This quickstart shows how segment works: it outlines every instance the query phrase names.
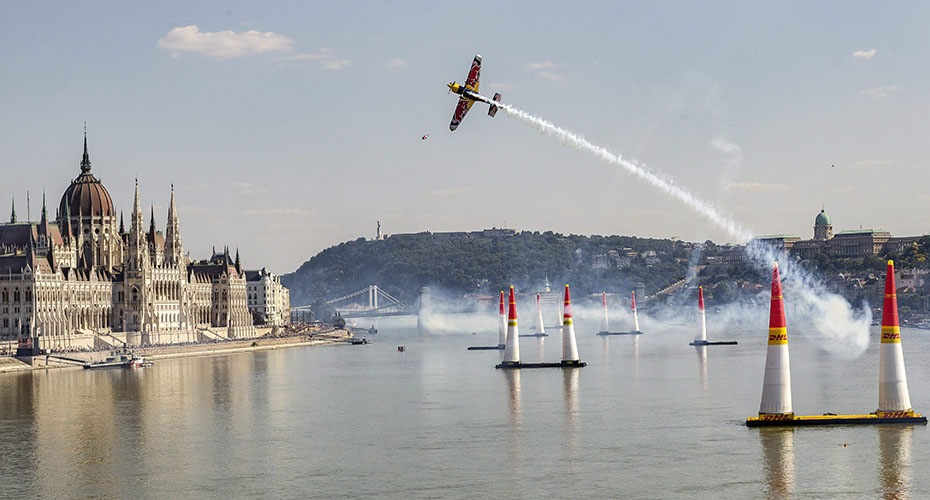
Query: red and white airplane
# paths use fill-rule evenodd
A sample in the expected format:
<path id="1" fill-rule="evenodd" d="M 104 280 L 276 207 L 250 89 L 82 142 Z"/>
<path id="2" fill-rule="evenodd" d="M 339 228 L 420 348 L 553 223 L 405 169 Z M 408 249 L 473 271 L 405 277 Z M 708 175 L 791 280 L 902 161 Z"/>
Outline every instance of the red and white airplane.
<path id="1" fill-rule="evenodd" d="M 481 56 L 476 54 L 464 85 L 460 85 L 454 82 L 447 84 L 451 92 L 458 94 L 459 98 L 450 126 L 450 130 L 454 131 L 464 119 L 473 104 L 477 101 L 489 104 L 489 110 L 488 115 L 494 117 L 499 107 L 495 103 L 500 102 L 501 98 L 501 93 L 495 93 L 493 99 L 489 99 L 483 96 L 478 93 L 481 64 Z"/>

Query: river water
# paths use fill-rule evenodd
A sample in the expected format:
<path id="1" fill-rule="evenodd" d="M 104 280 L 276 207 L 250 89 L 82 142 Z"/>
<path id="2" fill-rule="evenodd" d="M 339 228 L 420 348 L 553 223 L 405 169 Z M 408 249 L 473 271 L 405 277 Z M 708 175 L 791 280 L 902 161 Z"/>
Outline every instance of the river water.
<path id="1" fill-rule="evenodd" d="M 585 369 L 495 370 L 499 351 L 466 351 L 466 346 L 497 343 L 496 317 L 447 316 L 443 330 L 420 334 L 412 317 L 380 321 L 374 345 L 302 348 L 162 361 L 141 370 L 52 370 L 0 376 L 0 496 L 15 498 L 466 498 L 496 497 L 755 498 L 930 498 L 930 458 L 927 426 L 748 429 L 743 421 L 758 412 L 767 330 L 716 332 L 709 317 L 711 339 L 736 339 L 739 346 L 689 347 L 693 326 L 643 324 L 643 337 L 596 337 L 597 321 L 575 320 L 579 349 Z M 789 327 L 794 404 L 796 414 L 869 413 L 877 403 L 877 326 L 869 352 L 853 360 L 831 356 L 800 329 Z M 930 332 L 906 329 L 902 333 L 912 403 L 917 411 L 930 412 Z M 561 339 L 553 329 L 549 338 L 520 338 L 523 361 L 559 360 Z"/>

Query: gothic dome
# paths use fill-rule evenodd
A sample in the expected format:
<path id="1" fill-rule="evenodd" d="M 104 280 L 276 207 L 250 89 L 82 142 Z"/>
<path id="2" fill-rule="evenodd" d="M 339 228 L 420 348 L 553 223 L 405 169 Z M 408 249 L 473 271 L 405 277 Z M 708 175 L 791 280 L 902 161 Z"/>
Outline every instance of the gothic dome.
<path id="1" fill-rule="evenodd" d="M 88 153 L 86 136 L 85 134 L 83 158 L 81 164 L 81 174 L 73 180 L 62 196 L 59 207 L 59 217 L 64 218 L 69 212 L 74 218 L 80 214 L 84 216 L 103 217 L 115 217 L 116 215 L 111 197 L 106 189 L 98 179 L 91 174 L 91 166 Z"/>

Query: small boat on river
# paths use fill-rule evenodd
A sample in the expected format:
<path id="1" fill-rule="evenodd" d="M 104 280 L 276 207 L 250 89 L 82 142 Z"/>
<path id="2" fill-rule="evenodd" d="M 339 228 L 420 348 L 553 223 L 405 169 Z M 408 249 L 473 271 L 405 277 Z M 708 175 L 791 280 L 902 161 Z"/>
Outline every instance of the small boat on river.
<path id="1" fill-rule="evenodd" d="M 83 364 L 83 369 L 115 368 L 113 367 L 134 368 L 138 368 L 146 366 L 151 366 L 155 363 L 151 360 L 147 360 L 142 356 L 131 352 L 129 353 L 124 353 L 108 356 L 105 360 L 92 363 Z"/>

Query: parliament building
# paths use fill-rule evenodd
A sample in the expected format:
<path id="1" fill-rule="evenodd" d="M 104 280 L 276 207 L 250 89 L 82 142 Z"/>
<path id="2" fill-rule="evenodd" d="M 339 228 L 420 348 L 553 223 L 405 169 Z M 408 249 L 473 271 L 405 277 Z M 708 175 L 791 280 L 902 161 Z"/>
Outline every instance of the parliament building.
<path id="1" fill-rule="evenodd" d="M 128 231 L 105 186 L 92 174 L 86 135 L 80 173 L 62 194 L 54 221 L 49 216 L 44 196 L 40 222 L 18 222 L 14 202 L 9 223 L 0 224 L 0 341 L 6 345 L 24 338 L 38 343 L 37 348 L 57 350 L 187 342 L 254 337 L 257 333 L 249 307 L 246 276 L 237 253 L 233 259 L 228 249 L 213 253 L 209 259 L 194 262 L 184 254 L 173 186 L 164 233 L 156 229 L 154 206 L 146 229 L 137 182 Z M 286 289 L 277 291 L 288 302 Z"/>

